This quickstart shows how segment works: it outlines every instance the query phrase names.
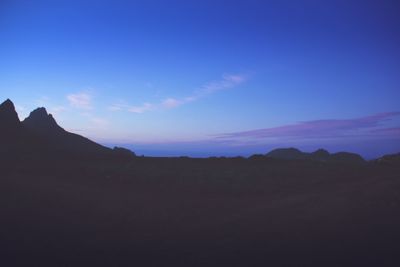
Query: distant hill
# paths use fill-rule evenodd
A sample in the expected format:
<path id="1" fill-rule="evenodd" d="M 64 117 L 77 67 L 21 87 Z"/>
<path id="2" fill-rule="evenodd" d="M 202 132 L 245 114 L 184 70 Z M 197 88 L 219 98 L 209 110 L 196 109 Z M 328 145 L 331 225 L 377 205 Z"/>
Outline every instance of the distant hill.
<path id="1" fill-rule="evenodd" d="M 304 153 L 299 150 L 295 148 L 284 148 L 280 149 L 277 149 L 273 150 L 266 154 L 267 157 L 275 158 L 280 159 L 286 159 L 290 160 L 297 159 L 304 159 L 305 157 L 305 153 Z"/>
<path id="2" fill-rule="evenodd" d="M 46 109 L 42 107 L 34 110 L 30 114 L 24 121 L 20 121 L 11 100 L 8 99 L 0 105 L 0 122 L 1 128 L 0 137 L 1 153 L 7 155 L 12 155 L 19 154 L 22 156 L 37 155 L 55 157 L 71 156 L 76 157 L 102 157 L 129 158 L 134 156 L 134 153 L 128 150 L 120 148 L 110 149 L 94 142 L 84 137 L 67 131 L 58 125 L 52 115 L 47 113 Z"/>
<path id="3" fill-rule="evenodd" d="M 344 152 L 340 152 L 331 154 L 327 151 L 323 149 L 319 149 L 311 153 L 303 152 L 295 148 L 280 148 L 271 151 L 265 155 L 265 157 L 277 159 L 288 160 L 310 160 L 324 162 L 330 162 L 353 163 L 363 163 L 366 161 L 359 155 L 354 153 Z"/>
<path id="4" fill-rule="evenodd" d="M 19 119 L 13 103 L 10 99 L 8 99 L 0 104 L 0 158 L 21 157 L 49 157 L 100 158 L 129 159 L 136 156 L 134 152 L 120 147 L 108 148 L 77 134 L 71 133 L 59 126 L 53 116 L 43 107 L 38 108 L 31 112 L 29 116 L 21 122 Z M 346 152 L 330 153 L 323 149 L 319 149 L 311 153 L 303 152 L 295 148 L 280 148 L 271 151 L 264 155 L 253 155 L 248 159 L 255 160 L 273 159 L 284 160 L 304 160 L 335 163 L 353 163 L 358 164 L 367 162 L 360 155 L 353 153 Z M 400 162 L 400 154 L 383 156 L 375 161 L 379 162 L 397 163 Z"/>
<path id="5" fill-rule="evenodd" d="M 375 162 L 387 164 L 400 164 L 400 153 L 395 154 L 385 155 L 375 160 Z"/>

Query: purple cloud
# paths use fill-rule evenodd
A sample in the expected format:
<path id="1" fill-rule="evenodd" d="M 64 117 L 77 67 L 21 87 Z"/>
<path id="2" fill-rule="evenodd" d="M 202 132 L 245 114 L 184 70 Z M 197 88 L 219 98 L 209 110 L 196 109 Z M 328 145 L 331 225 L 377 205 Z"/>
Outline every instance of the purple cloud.
<path id="1" fill-rule="evenodd" d="M 381 135 L 395 135 L 399 133 L 399 128 L 381 128 L 382 123 L 400 115 L 400 112 L 387 112 L 353 119 L 336 119 L 318 120 L 301 122 L 296 124 L 287 125 L 276 127 L 224 134 L 217 136 L 220 139 L 246 139 L 250 138 L 254 139 L 271 138 L 309 138 L 326 138 L 350 136 Z"/>
<path id="2" fill-rule="evenodd" d="M 395 136 L 400 137 L 400 127 L 396 127 L 392 128 L 387 128 L 375 129 L 370 132 L 372 132 L 380 135 L 391 136 Z"/>

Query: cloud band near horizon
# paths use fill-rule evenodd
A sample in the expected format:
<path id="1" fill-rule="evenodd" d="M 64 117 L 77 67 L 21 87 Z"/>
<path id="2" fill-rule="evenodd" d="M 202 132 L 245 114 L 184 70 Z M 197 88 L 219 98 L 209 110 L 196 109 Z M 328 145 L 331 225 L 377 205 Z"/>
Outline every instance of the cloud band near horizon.
<path id="1" fill-rule="evenodd" d="M 306 139 L 313 138 L 336 138 L 362 136 L 373 136 L 400 137 L 400 127 L 383 127 L 384 122 L 386 122 L 400 116 L 400 112 L 396 111 L 397 112 L 387 112 L 351 119 L 333 119 L 306 121 L 282 126 L 267 128 L 245 131 L 221 134 L 216 136 L 216 139 L 221 139 L 226 140 L 230 139 L 234 140 L 253 139 L 284 138 Z"/>

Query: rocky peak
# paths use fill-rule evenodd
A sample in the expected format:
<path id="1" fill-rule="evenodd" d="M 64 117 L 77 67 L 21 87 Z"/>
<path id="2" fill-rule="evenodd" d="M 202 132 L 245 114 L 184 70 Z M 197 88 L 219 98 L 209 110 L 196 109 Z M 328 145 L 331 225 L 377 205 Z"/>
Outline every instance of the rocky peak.
<path id="1" fill-rule="evenodd" d="M 51 114 L 48 114 L 46 109 L 44 107 L 40 107 L 31 112 L 29 116 L 23 121 L 23 124 L 27 127 L 34 130 L 42 132 L 47 131 L 55 131 L 62 130 L 62 129 L 57 123 Z"/>
<path id="2" fill-rule="evenodd" d="M 29 117 L 34 118 L 46 118 L 48 115 L 47 111 L 44 107 L 40 107 L 34 110 L 30 113 Z"/>
<path id="3" fill-rule="evenodd" d="M 8 99 L 1 104 L 0 105 L 0 124 L 2 128 L 17 127 L 20 123 L 17 112 L 16 113 L 15 107 L 12 101 Z"/>
<path id="4" fill-rule="evenodd" d="M 319 149 L 315 151 L 312 154 L 315 156 L 327 157 L 331 155 L 330 154 L 327 150 L 323 149 Z"/>

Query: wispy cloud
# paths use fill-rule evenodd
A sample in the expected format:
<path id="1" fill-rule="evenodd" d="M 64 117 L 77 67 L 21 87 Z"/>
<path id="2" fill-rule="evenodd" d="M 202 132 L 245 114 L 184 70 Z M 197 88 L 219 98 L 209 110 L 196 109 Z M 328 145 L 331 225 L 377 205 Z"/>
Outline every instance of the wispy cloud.
<path id="1" fill-rule="evenodd" d="M 90 130 L 103 130 L 108 128 L 110 124 L 110 122 L 107 118 L 99 117 L 95 115 L 90 112 L 84 112 L 80 115 L 88 119 L 86 127 Z"/>
<path id="2" fill-rule="evenodd" d="M 153 104 L 149 103 L 145 103 L 139 106 L 134 106 L 128 107 L 127 111 L 134 113 L 143 113 L 147 111 L 149 111 L 155 108 L 155 106 Z"/>
<path id="3" fill-rule="evenodd" d="M 140 105 L 130 105 L 128 104 L 124 101 L 120 101 L 115 103 L 114 103 L 106 108 L 110 111 L 115 112 L 121 111 L 125 111 L 133 113 L 139 113 L 137 114 L 143 113 L 147 111 L 149 111 L 155 107 L 154 104 L 153 104 L 146 102 Z"/>
<path id="4" fill-rule="evenodd" d="M 174 108 L 179 106 L 183 104 L 184 102 L 180 100 L 173 98 L 168 98 L 164 100 L 163 100 L 161 104 L 163 107 L 168 108 Z"/>
<path id="5" fill-rule="evenodd" d="M 130 106 L 126 104 L 122 103 L 115 103 L 111 105 L 108 108 L 109 111 L 121 111 L 127 109 L 129 109 Z"/>
<path id="6" fill-rule="evenodd" d="M 205 84 L 191 95 L 185 97 L 180 99 L 169 98 L 163 101 L 170 104 L 169 107 L 174 104 L 171 106 L 176 107 L 180 105 L 196 101 L 206 96 L 217 92 L 223 90 L 227 89 L 232 88 L 241 84 L 247 80 L 247 76 L 243 75 L 231 75 L 225 74 L 220 81 L 216 81 Z"/>
<path id="7" fill-rule="evenodd" d="M 215 93 L 219 91 L 227 89 L 232 88 L 241 84 L 247 80 L 247 76 L 240 74 L 234 75 L 224 74 L 221 80 L 208 83 L 204 85 L 190 95 L 180 98 L 172 97 L 168 97 L 164 99 L 158 103 L 152 103 L 146 102 L 141 105 L 137 106 L 130 106 L 125 104 L 117 103 L 110 106 L 107 108 L 111 111 L 127 111 L 135 113 L 142 113 L 153 110 L 160 109 L 172 109 L 188 103 L 196 101 L 211 94 Z"/>
<path id="8" fill-rule="evenodd" d="M 88 110 L 92 109 L 92 95 L 87 92 L 78 92 L 80 93 L 76 93 L 67 95 L 67 99 L 70 105 L 73 107 L 80 109 Z"/>
<path id="9" fill-rule="evenodd" d="M 331 138 L 355 136 L 372 136 L 378 134 L 398 134 L 400 128 L 383 128 L 382 125 L 385 121 L 391 120 L 395 117 L 400 116 L 400 112 L 387 112 L 364 117 L 349 119 L 333 119 L 321 120 L 307 121 L 294 124 L 268 128 L 222 134 L 217 136 L 218 139 L 254 139 L 277 138 L 296 138 L 300 139 L 315 138 Z"/>
<path id="10" fill-rule="evenodd" d="M 244 82 L 247 78 L 245 75 L 234 75 L 224 74 L 222 80 L 216 82 L 212 82 L 205 85 L 204 85 L 196 95 L 193 96 L 198 97 L 199 97 L 222 90 L 234 87 L 235 86 Z"/>
<path id="11" fill-rule="evenodd" d="M 95 126 L 93 127 L 100 128 L 107 128 L 109 125 L 109 121 L 106 119 L 97 117 L 93 117 L 90 119 L 91 123 Z"/>
<path id="12" fill-rule="evenodd" d="M 60 113 L 65 111 L 67 109 L 63 106 L 54 106 L 49 108 L 49 113 L 50 113 L 54 115 L 58 115 Z"/>

